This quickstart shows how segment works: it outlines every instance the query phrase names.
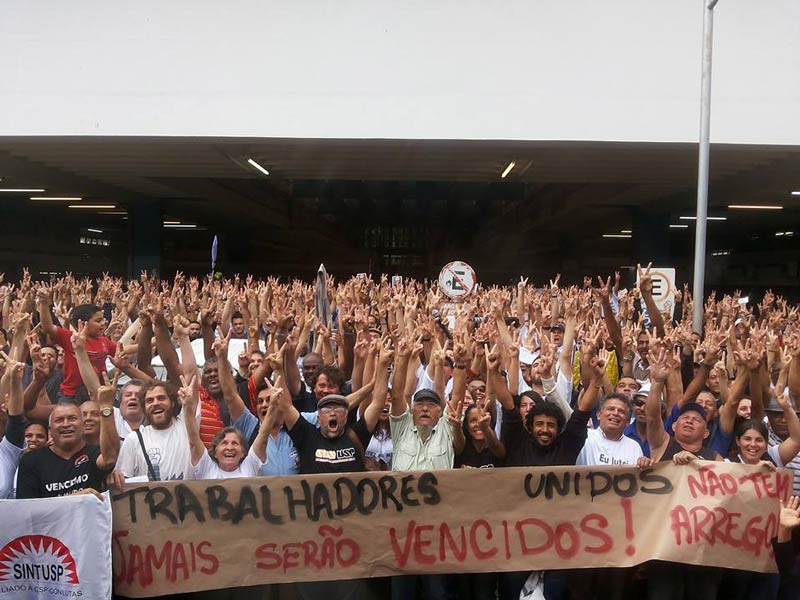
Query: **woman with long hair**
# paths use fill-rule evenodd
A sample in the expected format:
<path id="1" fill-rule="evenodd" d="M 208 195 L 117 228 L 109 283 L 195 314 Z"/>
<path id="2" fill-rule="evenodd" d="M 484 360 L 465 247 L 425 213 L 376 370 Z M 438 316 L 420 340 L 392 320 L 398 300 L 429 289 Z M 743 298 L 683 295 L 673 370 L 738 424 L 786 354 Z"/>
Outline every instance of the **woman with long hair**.
<path id="1" fill-rule="evenodd" d="M 753 465 L 767 462 L 781 468 L 793 460 L 800 451 L 800 421 L 785 390 L 782 394 L 776 396 L 775 400 L 782 410 L 788 427 L 789 437 L 777 445 L 769 446 L 768 442 L 769 438 L 767 428 L 764 422 L 750 419 L 742 421 L 738 426 L 735 433 L 735 442 L 737 453 L 730 461 Z"/>

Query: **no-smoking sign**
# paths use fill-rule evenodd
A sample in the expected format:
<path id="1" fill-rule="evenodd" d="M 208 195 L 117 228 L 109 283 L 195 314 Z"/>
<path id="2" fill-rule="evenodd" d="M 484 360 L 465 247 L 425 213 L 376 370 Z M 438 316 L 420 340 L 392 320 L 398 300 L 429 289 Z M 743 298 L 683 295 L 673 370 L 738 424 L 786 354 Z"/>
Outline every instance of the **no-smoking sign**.
<path id="1" fill-rule="evenodd" d="M 454 300 L 464 298 L 474 291 L 477 281 L 474 269 L 469 265 L 462 261 L 453 261 L 444 266 L 440 272 L 439 277 L 439 286 L 445 295 Z"/>

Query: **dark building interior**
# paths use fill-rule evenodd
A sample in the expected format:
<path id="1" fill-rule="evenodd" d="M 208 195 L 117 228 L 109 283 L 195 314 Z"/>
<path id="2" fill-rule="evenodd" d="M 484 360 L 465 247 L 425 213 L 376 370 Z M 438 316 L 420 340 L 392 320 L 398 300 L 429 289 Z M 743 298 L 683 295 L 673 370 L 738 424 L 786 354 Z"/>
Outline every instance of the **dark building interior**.
<path id="1" fill-rule="evenodd" d="M 363 272 L 434 278 L 447 261 L 458 259 L 472 263 L 481 282 L 504 283 L 524 275 L 541 284 L 558 271 L 568 283 L 587 273 L 626 272 L 639 261 L 677 267 L 679 282 L 692 280 L 698 147 L 690 144 L 465 141 L 88 138 L 1 138 L 0 143 L 0 190 L 45 190 L 41 192 L 0 192 L 0 214 L 5 232 L 0 253 L 0 271 L 14 279 L 27 264 L 38 278 L 62 272 L 129 275 L 144 267 L 168 276 L 177 269 L 196 276 L 210 272 L 212 237 L 219 238 L 218 272 L 310 277 L 322 261 L 328 270 L 340 277 Z M 795 296 L 800 255 L 800 191 L 800 148 L 712 145 L 712 151 L 708 225 L 706 282 L 717 289 L 774 289 Z M 771 210 L 729 208 L 741 206 L 782 206 Z M 31 198 L 74 198 L 70 200 L 35 200 Z"/>

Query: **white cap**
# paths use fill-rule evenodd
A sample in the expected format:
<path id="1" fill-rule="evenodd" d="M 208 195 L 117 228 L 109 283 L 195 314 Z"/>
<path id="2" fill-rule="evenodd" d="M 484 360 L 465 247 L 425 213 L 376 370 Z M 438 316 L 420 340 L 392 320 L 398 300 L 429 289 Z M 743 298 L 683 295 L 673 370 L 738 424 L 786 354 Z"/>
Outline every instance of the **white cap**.
<path id="1" fill-rule="evenodd" d="M 519 359 L 520 363 L 528 365 L 532 365 L 535 360 L 539 357 L 539 352 L 532 352 L 524 347 L 520 347 L 519 352 Z"/>

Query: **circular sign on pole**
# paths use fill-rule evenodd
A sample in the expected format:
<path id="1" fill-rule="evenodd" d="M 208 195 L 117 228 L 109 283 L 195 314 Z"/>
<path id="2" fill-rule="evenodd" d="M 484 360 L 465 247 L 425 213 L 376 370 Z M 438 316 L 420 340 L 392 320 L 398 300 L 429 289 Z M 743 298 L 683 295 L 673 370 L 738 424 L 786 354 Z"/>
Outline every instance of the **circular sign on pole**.
<path id="1" fill-rule="evenodd" d="M 477 284 L 477 280 L 473 267 L 462 261 L 453 261 L 444 266 L 440 272 L 439 277 L 439 286 L 445 295 L 454 300 L 459 300 L 464 298 L 473 292 Z"/>

